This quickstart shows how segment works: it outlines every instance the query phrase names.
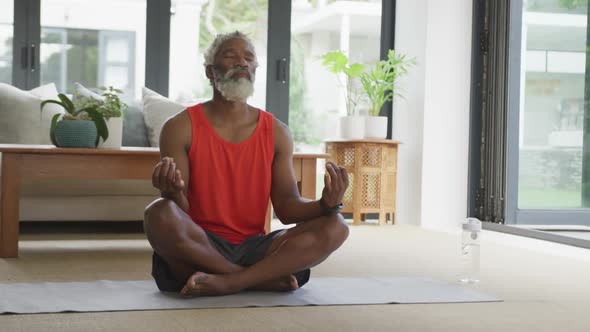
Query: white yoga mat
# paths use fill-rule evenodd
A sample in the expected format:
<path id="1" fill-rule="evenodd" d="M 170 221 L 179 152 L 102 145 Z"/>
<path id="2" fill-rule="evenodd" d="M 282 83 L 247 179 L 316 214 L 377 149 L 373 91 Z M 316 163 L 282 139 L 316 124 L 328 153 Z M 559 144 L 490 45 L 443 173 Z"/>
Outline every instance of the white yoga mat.
<path id="1" fill-rule="evenodd" d="M 245 292 L 227 296 L 184 299 L 176 294 L 159 292 L 153 280 L 127 281 L 64 282 L 0 284 L 0 314 L 15 313 L 21 314 L 31 313 L 84 312 L 211 308 L 327 305 L 360 305 L 369 304 L 487 302 L 500 301 L 500 299 L 472 290 L 461 285 L 457 285 L 422 277 L 368 278 L 319 278 L 313 278 L 303 287 L 293 292 L 284 293 L 264 292 Z"/>

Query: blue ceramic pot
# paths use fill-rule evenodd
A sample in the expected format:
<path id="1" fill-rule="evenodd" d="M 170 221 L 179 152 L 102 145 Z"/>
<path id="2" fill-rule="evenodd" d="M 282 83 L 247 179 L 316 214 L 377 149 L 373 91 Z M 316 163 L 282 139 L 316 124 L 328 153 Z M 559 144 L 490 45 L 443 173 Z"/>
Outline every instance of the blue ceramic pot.
<path id="1" fill-rule="evenodd" d="M 62 120 L 58 122 L 57 121 L 54 133 L 56 142 L 58 147 L 85 148 L 96 148 L 97 130 L 93 121 L 87 120 Z"/>

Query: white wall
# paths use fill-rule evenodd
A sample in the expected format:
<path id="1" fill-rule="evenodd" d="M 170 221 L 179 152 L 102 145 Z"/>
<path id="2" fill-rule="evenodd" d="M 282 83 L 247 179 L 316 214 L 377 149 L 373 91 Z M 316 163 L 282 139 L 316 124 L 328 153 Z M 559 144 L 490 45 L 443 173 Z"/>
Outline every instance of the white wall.
<path id="1" fill-rule="evenodd" d="M 419 225 L 421 213 L 422 173 L 422 155 L 423 137 L 424 93 L 426 37 L 427 2 L 423 0 L 414 1 L 410 0 L 398 0 L 396 9 L 395 46 L 396 51 L 416 59 L 417 65 L 412 68 L 407 76 L 399 81 L 404 99 L 394 99 L 393 138 L 402 142 L 398 152 L 398 167 L 397 188 L 396 223 Z"/>
<path id="2" fill-rule="evenodd" d="M 396 48 L 401 51 L 407 49 L 408 54 L 417 56 L 419 70 L 414 69 L 406 87 L 406 101 L 396 102 L 398 138 L 403 144 L 400 150 L 398 181 L 398 216 L 400 223 L 419 224 L 426 228 L 448 231 L 458 231 L 459 223 L 466 217 L 467 205 L 468 144 L 469 120 L 472 1 L 464 0 L 402 0 L 397 2 Z"/>

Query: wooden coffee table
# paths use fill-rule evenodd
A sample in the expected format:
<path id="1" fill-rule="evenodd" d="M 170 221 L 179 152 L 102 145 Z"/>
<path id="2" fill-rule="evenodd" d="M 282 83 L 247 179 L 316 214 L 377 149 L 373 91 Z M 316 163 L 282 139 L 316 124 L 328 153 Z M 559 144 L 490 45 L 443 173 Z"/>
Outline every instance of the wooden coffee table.
<path id="1" fill-rule="evenodd" d="M 52 146 L 38 145 L 0 144 L 0 150 L 2 154 L 0 204 L 0 258 L 18 257 L 19 217 L 19 206 L 21 179 L 28 178 L 129 179 L 151 179 L 153 168 L 161 160 L 158 148 L 124 147 L 118 150 L 102 149 L 58 148 Z M 324 154 L 294 154 L 294 167 L 299 189 L 303 197 L 315 199 L 316 193 L 316 179 L 317 159 L 329 157 Z M 266 230 L 270 230 L 270 213 L 267 213 Z"/>

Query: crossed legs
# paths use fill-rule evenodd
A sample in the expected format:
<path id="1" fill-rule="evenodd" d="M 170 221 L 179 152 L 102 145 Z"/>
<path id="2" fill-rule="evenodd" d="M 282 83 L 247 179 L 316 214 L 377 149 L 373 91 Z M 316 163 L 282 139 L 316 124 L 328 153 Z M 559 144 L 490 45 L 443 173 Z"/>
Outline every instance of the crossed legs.
<path id="1" fill-rule="evenodd" d="M 323 261 L 344 242 L 348 235 L 348 229 L 341 215 L 313 219 L 281 232 L 274 237 L 265 257 L 250 267 L 244 267 L 231 263 L 209 243 L 206 233 L 183 211 L 172 201 L 165 199 L 157 199 L 145 209 L 144 228 L 150 243 L 154 249 L 168 264 L 178 280 L 187 280 L 182 293 L 186 295 L 221 295 L 235 293 L 245 289 L 293 290 L 298 287 L 292 273 L 315 266 Z"/>

